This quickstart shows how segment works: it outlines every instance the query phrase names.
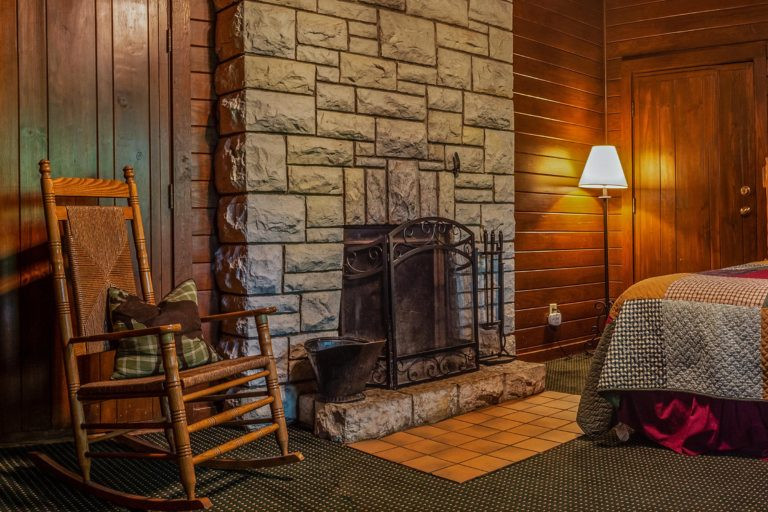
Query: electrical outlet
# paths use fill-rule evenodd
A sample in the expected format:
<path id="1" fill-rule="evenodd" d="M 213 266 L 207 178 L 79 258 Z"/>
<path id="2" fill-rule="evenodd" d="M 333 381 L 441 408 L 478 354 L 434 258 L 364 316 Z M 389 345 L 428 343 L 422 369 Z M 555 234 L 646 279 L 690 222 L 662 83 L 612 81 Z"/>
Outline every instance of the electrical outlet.
<path id="1" fill-rule="evenodd" d="M 561 325 L 562 321 L 562 315 L 556 303 L 549 304 L 549 312 L 547 318 L 547 322 L 549 326 L 553 328 L 557 328 Z"/>

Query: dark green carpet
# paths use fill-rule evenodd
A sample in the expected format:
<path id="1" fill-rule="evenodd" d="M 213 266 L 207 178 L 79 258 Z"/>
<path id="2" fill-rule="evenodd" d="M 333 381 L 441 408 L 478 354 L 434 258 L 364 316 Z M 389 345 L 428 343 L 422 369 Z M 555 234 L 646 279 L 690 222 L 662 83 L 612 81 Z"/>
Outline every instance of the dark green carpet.
<path id="1" fill-rule="evenodd" d="M 606 448 L 578 439 L 532 458 L 464 484 L 457 484 L 335 444 L 317 439 L 307 432 L 292 429 L 292 447 L 303 451 L 308 459 L 300 464 L 250 472 L 228 472 L 202 469 L 198 475 L 199 494 L 210 496 L 218 511 L 498 511 L 506 510 L 559 511 L 705 510 L 709 511 L 768 510 L 768 464 L 759 460 L 734 457 L 685 457 L 660 448 L 638 444 Z M 25 456 L 26 449 L 0 449 L 0 510 L 27 511 L 114 510 L 104 503 L 72 490 L 40 473 Z M 142 471 L 141 462 L 97 460 L 95 478 L 102 482 L 119 484 L 123 489 L 135 491 L 145 490 L 152 495 L 179 494 L 174 465 L 162 462 L 152 462 L 149 472 Z M 240 456 L 273 454 L 273 440 L 267 439 L 240 450 Z M 59 460 L 72 461 L 70 444 L 60 444 L 41 447 Z M 215 433 L 197 437 L 197 441 L 205 444 L 233 433 L 218 428 Z"/>
<path id="2" fill-rule="evenodd" d="M 547 377 L 546 378 L 546 386 L 548 390 L 580 395 L 587 377 L 592 357 L 584 353 L 574 355 L 546 362 Z"/>

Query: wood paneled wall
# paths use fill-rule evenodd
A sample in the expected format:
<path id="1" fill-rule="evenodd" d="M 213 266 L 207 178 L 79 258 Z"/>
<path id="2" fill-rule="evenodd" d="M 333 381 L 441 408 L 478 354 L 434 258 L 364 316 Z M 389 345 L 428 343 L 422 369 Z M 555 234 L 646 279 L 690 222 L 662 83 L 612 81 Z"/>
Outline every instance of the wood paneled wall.
<path id="1" fill-rule="evenodd" d="M 601 205 L 594 191 L 579 189 L 577 185 L 591 146 L 605 143 L 603 5 L 602 0 L 516 0 L 514 8 L 514 45 L 516 160 L 516 336 L 518 352 L 525 360 L 558 357 L 561 346 L 572 352 L 590 337 L 594 319 L 594 302 L 603 296 L 603 225 Z M 621 253 L 616 215 L 620 207 L 620 199 L 611 200 L 611 246 L 612 277 L 618 277 Z M 563 316 L 563 324 L 557 331 L 545 326 L 549 303 L 558 303 Z"/>
<path id="2" fill-rule="evenodd" d="M 631 172 L 627 148 L 620 147 L 624 140 L 622 129 L 622 59 L 640 56 L 655 55 L 699 48 L 713 48 L 727 45 L 757 41 L 768 41 L 768 0 L 734 0 L 727 2 L 720 0 L 606 0 L 605 24 L 606 29 L 607 119 L 609 143 L 619 146 L 628 180 Z M 631 281 L 631 249 L 623 252 L 623 266 L 626 276 L 624 281 Z M 628 210 L 621 223 L 631 225 Z"/>
<path id="3" fill-rule="evenodd" d="M 128 163 L 135 166 L 157 291 L 168 291 L 172 282 L 171 221 L 167 187 L 170 182 L 169 133 L 170 128 L 168 59 L 164 42 L 168 11 L 163 0 L 146 0 L 133 2 L 80 0 L 0 0 L 0 249 L 0 402 L 8 412 L 0 423 L 0 441 L 7 441 L 20 432 L 46 431 L 67 426 L 68 412 L 60 353 L 57 342 L 52 287 L 37 165 L 40 159 L 49 158 L 54 175 L 122 178 L 121 168 Z M 111 360 L 102 357 L 86 362 L 84 368 L 91 377 L 111 375 Z M 121 417 L 131 413 L 129 408 L 101 406 L 104 415 Z"/>
<path id="4" fill-rule="evenodd" d="M 215 215 L 217 200 L 213 178 L 213 155 L 217 142 L 216 119 L 216 98 L 213 87 L 213 75 L 217 63 L 214 48 L 215 12 L 212 0 L 190 0 L 191 32 L 191 86 L 193 155 L 191 196 L 193 212 L 192 228 L 193 232 L 193 275 L 199 289 L 200 310 L 204 312 L 216 312 L 218 308 L 218 301 L 212 266 L 213 254 L 217 246 L 215 230 Z M 206 335 L 211 339 L 216 336 L 216 331 L 208 324 Z"/>

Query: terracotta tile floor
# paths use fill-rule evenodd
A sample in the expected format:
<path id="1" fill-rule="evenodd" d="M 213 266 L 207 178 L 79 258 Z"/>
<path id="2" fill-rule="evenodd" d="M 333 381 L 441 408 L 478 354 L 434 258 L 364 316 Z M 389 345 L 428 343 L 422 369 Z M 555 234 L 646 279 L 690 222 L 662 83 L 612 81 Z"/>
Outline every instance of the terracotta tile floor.
<path id="1" fill-rule="evenodd" d="M 430 425 L 420 426 L 375 440 L 368 440 L 350 444 L 352 448 L 444 478 L 461 483 L 494 471 L 569 441 L 582 434 L 575 420 L 579 396 L 549 391 L 528 398 L 512 401 L 461 415 Z"/>

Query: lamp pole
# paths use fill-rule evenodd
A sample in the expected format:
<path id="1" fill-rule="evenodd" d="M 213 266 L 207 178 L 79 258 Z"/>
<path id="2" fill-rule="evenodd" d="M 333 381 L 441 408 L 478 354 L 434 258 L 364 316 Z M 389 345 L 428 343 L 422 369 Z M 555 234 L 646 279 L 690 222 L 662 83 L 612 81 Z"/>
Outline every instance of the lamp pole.
<path id="1" fill-rule="evenodd" d="M 605 308 L 606 318 L 610 307 L 610 296 L 609 273 L 609 256 L 608 233 L 608 199 L 612 198 L 608 194 L 608 189 L 603 187 L 600 199 L 602 199 L 603 205 L 603 223 L 604 231 L 603 235 L 604 249 L 604 294 L 605 300 L 604 304 Z"/>

